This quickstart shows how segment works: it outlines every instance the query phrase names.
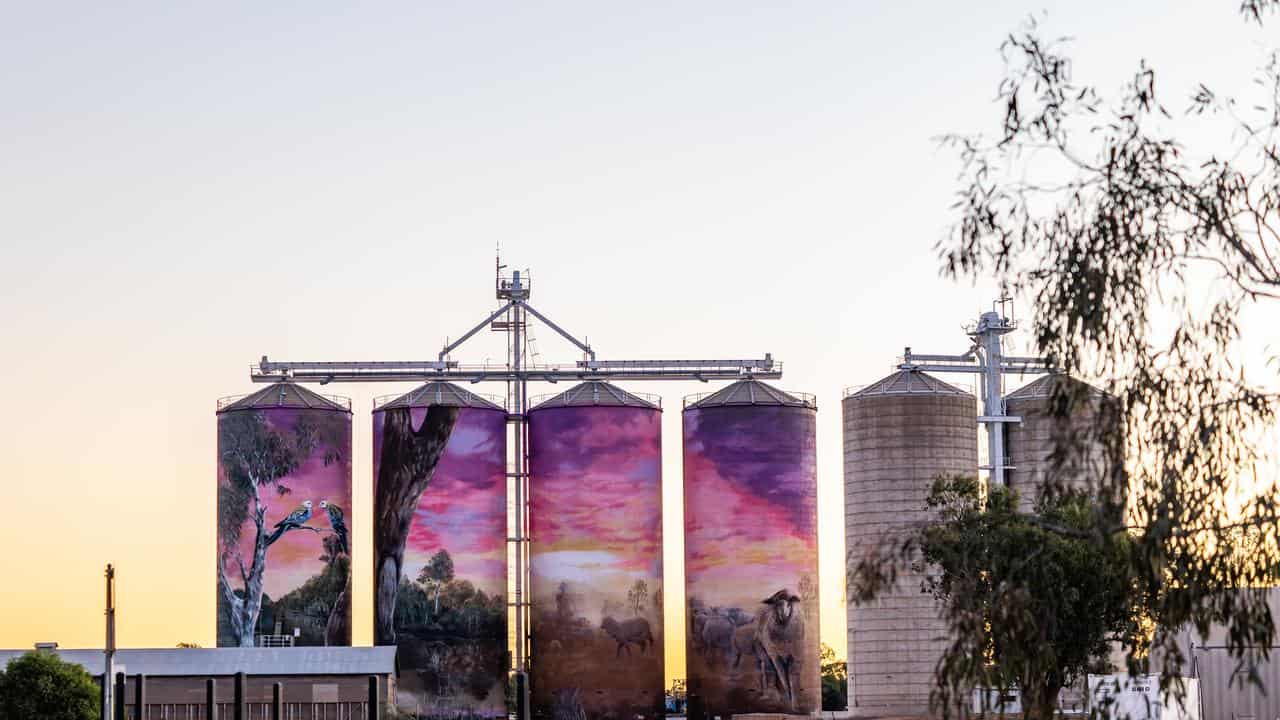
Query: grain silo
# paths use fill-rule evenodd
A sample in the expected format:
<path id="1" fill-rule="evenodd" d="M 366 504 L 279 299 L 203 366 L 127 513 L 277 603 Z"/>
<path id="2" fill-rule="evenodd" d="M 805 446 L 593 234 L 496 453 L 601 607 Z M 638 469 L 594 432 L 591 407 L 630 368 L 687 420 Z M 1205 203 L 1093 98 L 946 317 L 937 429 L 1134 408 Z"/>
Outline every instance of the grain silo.
<path id="1" fill-rule="evenodd" d="M 217 549 L 217 646 L 346 646 L 351 644 L 351 502 L 352 498 L 350 401 L 322 396 L 293 383 L 279 382 L 246 396 L 220 399 L 217 411 Z"/>
<path id="2" fill-rule="evenodd" d="M 429 382 L 404 395 L 376 400 L 373 413 L 374 569 L 374 643 L 397 646 L 398 677 L 397 704 L 405 712 L 455 717 L 505 717 L 505 687 L 507 671 L 506 460 L 506 411 L 500 403 L 446 382 Z"/>
<path id="3" fill-rule="evenodd" d="M 783 392 L 758 381 L 745 379 L 706 396 L 686 398 L 683 416 L 683 453 L 685 524 L 685 562 L 688 628 L 687 647 L 689 716 L 692 720 L 748 713 L 810 714 L 820 710 L 819 621 L 815 451 L 816 404 L 811 396 Z"/>
<path id="4" fill-rule="evenodd" d="M 528 414 L 529 472 L 530 571 L 532 651 L 531 705 L 534 718 L 660 718 L 664 716 L 661 426 L 659 398 L 638 396 L 606 382 L 588 381 L 535 404 Z"/>
<path id="5" fill-rule="evenodd" d="M 843 398 L 844 465 L 847 551 L 852 563 L 890 532 L 929 518 L 924 505 L 933 481 L 942 474 L 976 476 L 978 463 L 975 397 L 920 371 L 902 370 Z M 870 604 L 848 607 L 849 709 L 860 716 L 926 715 L 935 665 L 945 648 L 946 624 L 940 619 L 935 599 L 921 590 L 921 576 L 906 572 L 895 587 Z"/>
<path id="6" fill-rule="evenodd" d="M 1006 444 L 1009 468 L 1007 475 L 1009 487 L 1019 493 L 1019 509 L 1029 512 L 1048 484 L 1060 490 L 1070 488 L 1097 491 L 1106 472 L 1107 454 L 1097 435 L 1105 413 L 1102 404 L 1106 396 L 1102 391 L 1081 381 L 1054 374 L 1043 376 L 1005 396 L 1006 414 L 1022 418 L 1020 423 L 1008 423 L 1006 430 Z M 1053 403 L 1070 404 L 1073 399 L 1076 405 L 1065 413 L 1054 413 Z"/>

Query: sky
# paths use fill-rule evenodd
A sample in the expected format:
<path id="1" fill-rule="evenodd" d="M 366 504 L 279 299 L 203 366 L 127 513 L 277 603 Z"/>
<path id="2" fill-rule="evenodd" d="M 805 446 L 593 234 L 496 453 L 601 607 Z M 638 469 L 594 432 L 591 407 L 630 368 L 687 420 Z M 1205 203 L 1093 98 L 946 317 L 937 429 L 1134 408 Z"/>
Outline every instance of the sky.
<path id="1" fill-rule="evenodd" d="M 954 220 L 957 161 L 935 141 L 941 133 L 995 130 L 1000 39 L 1035 12 L 1049 34 L 1074 37 L 1076 76 L 1112 90 L 1145 58 L 1177 108 L 1200 81 L 1226 94 L 1243 93 L 1271 35 L 1240 22 L 1234 1 L 866 2 L 547 3 L 215 3 L 9 3 L 0 8 L 0 369 L 8 411 L 0 414 L 0 544 L 0 647 L 28 647 L 39 640 L 90 648 L 102 642 L 101 577 L 107 562 L 118 566 L 119 643 L 128 648 L 214 642 L 215 398 L 249 392 L 248 365 L 264 355 L 283 360 L 429 359 L 492 309 L 493 255 L 532 273 L 532 304 L 612 359 L 773 357 L 784 362 L 783 388 L 817 395 L 817 463 L 823 640 L 844 654 L 840 404 L 842 390 L 885 376 L 907 344 L 921 352 L 957 352 L 967 345 L 961 327 L 991 305 L 996 283 L 942 279 L 934 247 Z M 371 612 L 369 409 L 375 396 L 406 391 L 408 386 L 361 384 L 323 389 L 352 397 L 355 411 L 353 529 L 356 618 Z M 693 382 L 638 387 L 663 396 L 664 569 L 667 588 L 682 586 L 679 402 L 683 395 L 715 388 Z M 502 338 L 483 333 L 454 355 L 469 362 L 502 362 Z M 574 349 L 535 326 L 538 356 L 547 362 L 576 360 Z M 369 643 L 372 631 L 358 621 L 354 639 Z M 1261 339 L 1245 348 L 1250 358 L 1267 350 Z"/>
<path id="2" fill-rule="evenodd" d="M 554 598 L 561 581 L 569 582 L 573 592 L 585 595 L 590 591 L 623 602 L 634 581 L 644 579 L 651 598 L 662 588 L 663 482 L 661 471 L 661 414 L 655 410 L 614 407 L 549 408 L 530 413 L 530 481 L 531 589 L 536 600 Z M 588 604 L 582 613 L 598 622 L 599 604 Z"/>
<path id="3" fill-rule="evenodd" d="M 442 549 L 448 552 L 453 562 L 455 579 L 468 581 L 478 589 L 492 595 L 505 590 L 506 484 L 506 419 L 501 411 L 461 408 L 429 484 L 419 500 L 404 552 L 402 575 L 414 580 L 434 555 Z M 373 422 L 372 479 L 377 477 L 381 445 L 382 427 L 380 413 Z M 419 429 L 426 415 L 426 408 L 415 408 L 411 410 L 412 425 Z"/>
<path id="4" fill-rule="evenodd" d="M 690 597 L 696 596 L 704 606 L 737 607 L 754 616 L 762 600 L 781 590 L 800 595 L 803 576 L 814 582 L 817 545 L 814 438 L 815 424 L 811 410 L 773 407 L 712 407 L 684 412 L 685 583 Z"/>

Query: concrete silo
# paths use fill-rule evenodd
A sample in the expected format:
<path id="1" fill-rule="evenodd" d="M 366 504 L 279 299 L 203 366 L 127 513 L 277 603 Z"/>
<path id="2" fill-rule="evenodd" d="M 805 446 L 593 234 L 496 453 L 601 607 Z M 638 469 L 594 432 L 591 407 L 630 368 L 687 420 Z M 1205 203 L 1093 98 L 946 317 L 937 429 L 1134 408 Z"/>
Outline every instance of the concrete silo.
<path id="1" fill-rule="evenodd" d="M 881 540 L 885 533 L 928 519 L 925 503 L 933 481 L 942 474 L 976 476 L 978 468 L 976 405 L 974 396 L 922 372 L 904 369 L 843 398 L 843 416 L 846 546 L 852 562 Z M 849 709 L 861 716 L 926 715 L 935 665 L 944 650 L 946 629 L 932 596 L 921 591 L 921 576 L 906 573 L 893 591 L 866 605 L 848 605 Z"/>
<path id="2" fill-rule="evenodd" d="M 591 380 L 534 404 L 528 415 L 531 626 L 532 642 L 531 708 L 534 718 L 661 718 L 664 714 L 661 429 L 660 399 L 635 395 L 608 383 Z"/>
<path id="3" fill-rule="evenodd" d="M 506 411 L 502 405 L 449 383 L 436 381 L 421 386 L 406 394 L 376 401 L 373 413 L 374 567 L 374 640 L 376 645 L 396 645 L 399 673 L 397 703 L 405 712 L 468 717 L 505 717 L 505 687 L 507 671 L 507 538 Z"/>
<path id="4" fill-rule="evenodd" d="M 819 623 L 815 448 L 816 405 L 812 396 L 786 393 L 755 380 L 742 380 L 707 396 L 686 398 L 682 420 L 685 518 L 685 562 L 688 628 L 687 645 L 689 716 L 690 720 L 747 713 L 809 714 L 820 710 Z"/>
<path id="5" fill-rule="evenodd" d="M 1084 489 L 1096 492 L 1107 468 L 1107 453 L 1096 435 L 1104 410 L 1102 404 L 1107 396 L 1100 390 L 1083 382 L 1060 375 L 1045 375 L 1005 396 L 1006 414 L 1023 418 L 1020 423 L 1008 423 L 1005 433 L 1009 468 L 1007 472 L 1008 486 L 1019 492 L 1019 510 L 1030 511 L 1048 483 L 1058 488 Z M 1068 420 L 1053 413 L 1054 393 L 1059 388 L 1065 390 L 1057 401 L 1066 402 L 1066 398 L 1077 394 L 1080 401 Z M 1064 440 L 1061 451 L 1055 453 L 1059 439 Z M 1075 442 L 1064 442 L 1070 433 Z"/>
<path id="6" fill-rule="evenodd" d="M 292 383 L 280 382 L 246 396 L 220 399 L 217 411 L 217 642 L 219 646 L 351 645 L 351 598 L 350 565 L 352 534 L 350 510 L 352 497 L 350 400 L 325 397 Z"/>

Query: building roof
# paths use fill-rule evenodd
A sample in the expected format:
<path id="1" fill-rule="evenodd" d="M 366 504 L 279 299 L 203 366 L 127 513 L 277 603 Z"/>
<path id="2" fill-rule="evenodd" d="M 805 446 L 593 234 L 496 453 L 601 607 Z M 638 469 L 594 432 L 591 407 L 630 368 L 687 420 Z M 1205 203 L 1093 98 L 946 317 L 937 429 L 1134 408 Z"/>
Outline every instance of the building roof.
<path id="1" fill-rule="evenodd" d="M 608 407 L 637 407 L 653 409 L 661 409 L 660 397 L 654 396 L 642 396 L 632 393 L 605 381 L 591 380 L 576 385 L 563 392 L 543 399 L 535 398 L 536 403 L 530 410 L 537 410 L 561 407 L 603 406 Z"/>
<path id="2" fill-rule="evenodd" d="M 150 676 L 229 676 L 241 672 L 253 675 L 384 675 L 394 672 L 396 649 L 393 645 L 372 647 L 203 648 L 185 649 L 124 649 L 116 651 L 115 670 L 129 675 L 142 674 Z M 92 675 L 102 675 L 105 655 L 101 649 L 59 649 L 54 651 L 62 660 L 81 665 Z M 0 650 L 0 668 L 7 666 L 10 661 L 30 650 Z"/>
<path id="3" fill-rule="evenodd" d="M 708 394 L 685 397 L 685 410 L 729 406 L 783 406 L 816 409 L 816 402 L 813 396 L 808 394 L 784 392 L 756 379 L 745 379 L 731 384 L 717 391 Z"/>
<path id="4" fill-rule="evenodd" d="M 861 397 L 866 396 L 915 394 L 926 395 L 950 395 L 971 396 L 971 394 L 922 371 L 914 369 L 902 369 L 858 390 L 846 393 L 846 397 Z"/>
<path id="5" fill-rule="evenodd" d="M 504 411 L 504 407 L 491 400 L 452 383 L 441 381 L 430 381 L 404 394 L 384 402 L 375 401 L 375 411 L 404 407 L 417 408 L 434 406 L 468 407 Z"/>
<path id="6" fill-rule="evenodd" d="M 1062 374 L 1047 374 L 1005 395 L 1005 400 L 1024 400 L 1048 398 L 1052 396 L 1055 386 L 1060 383 L 1072 383 L 1085 388 L 1090 396 L 1102 396 L 1107 393 L 1089 384 Z"/>
<path id="7" fill-rule="evenodd" d="M 225 398 L 218 402 L 218 413 L 249 409 L 294 408 L 333 410 L 350 412 L 351 403 L 348 398 L 332 396 L 323 396 L 292 382 L 277 382 L 246 396 Z"/>

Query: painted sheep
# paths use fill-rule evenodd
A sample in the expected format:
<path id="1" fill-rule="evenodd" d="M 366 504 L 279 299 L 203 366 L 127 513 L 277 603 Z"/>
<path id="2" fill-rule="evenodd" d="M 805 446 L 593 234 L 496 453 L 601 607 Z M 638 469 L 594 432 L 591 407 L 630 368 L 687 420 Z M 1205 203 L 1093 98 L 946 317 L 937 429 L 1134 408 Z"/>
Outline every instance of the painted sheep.
<path id="1" fill-rule="evenodd" d="M 601 627 L 617 644 L 617 656 L 621 656 L 623 650 L 625 647 L 629 656 L 631 654 L 630 643 L 638 644 L 642 655 L 653 646 L 654 640 L 648 620 L 641 618 L 633 618 L 619 622 L 610 616 L 606 616 L 601 623 Z"/>
<path id="2" fill-rule="evenodd" d="M 761 690 L 764 690 L 765 674 L 764 669 L 772 670 L 779 691 L 791 707 L 795 707 L 795 682 L 798 659 L 804 655 L 805 631 L 802 614 L 795 611 L 800 598 L 786 589 L 782 589 L 763 601 L 764 607 L 759 611 L 755 628 L 755 649 L 765 657 L 757 659 L 762 666 L 767 662 L 768 668 L 762 667 L 761 678 Z"/>

